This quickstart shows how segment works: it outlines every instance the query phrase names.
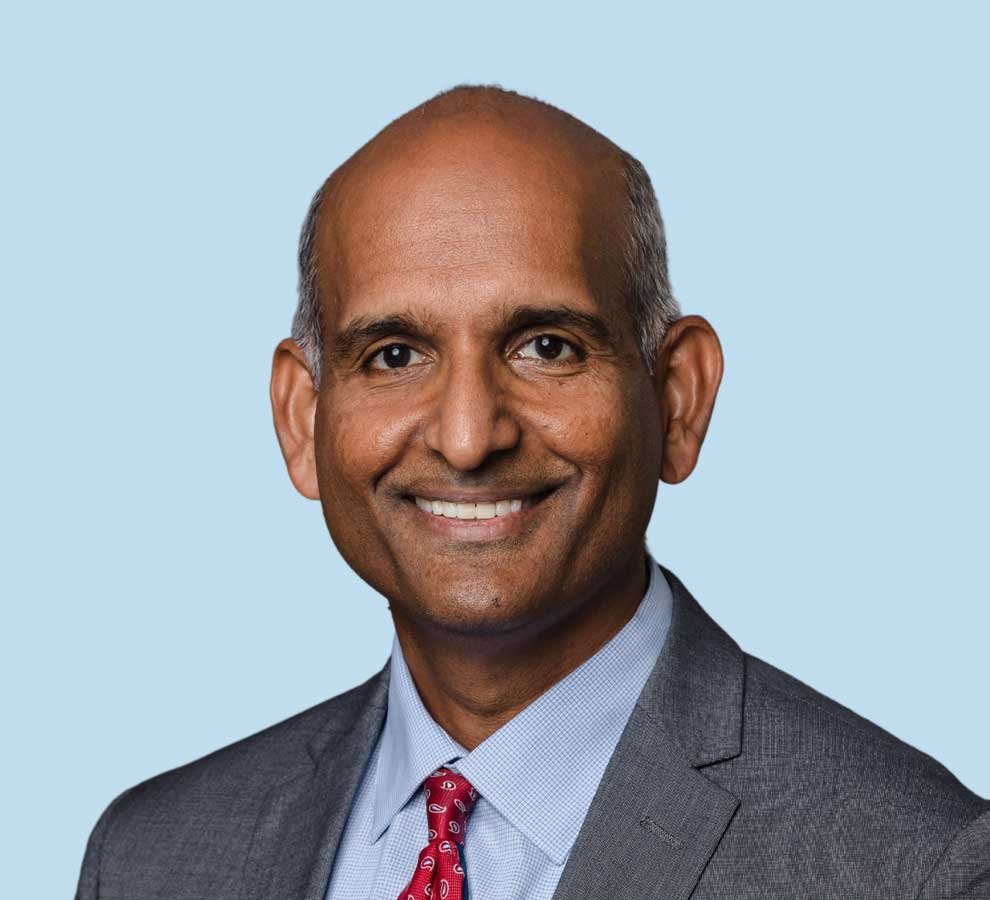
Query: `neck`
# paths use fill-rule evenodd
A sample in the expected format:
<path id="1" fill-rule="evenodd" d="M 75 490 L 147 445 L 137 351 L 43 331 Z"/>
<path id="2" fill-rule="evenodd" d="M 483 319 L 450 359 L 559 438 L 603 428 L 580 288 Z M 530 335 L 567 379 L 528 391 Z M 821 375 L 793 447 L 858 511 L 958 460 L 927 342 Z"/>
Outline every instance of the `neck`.
<path id="1" fill-rule="evenodd" d="M 566 617 L 547 623 L 537 623 L 513 633 L 466 640 L 463 634 L 426 630 L 393 612 L 393 619 L 404 658 L 424 705 L 436 722 L 456 741 L 470 751 L 599 650 L 632 618 L 646 591 L 649 574 L 643 547 L 625 568 L 619 580 L 581 602 Z M 568 608 L 562 599 L 559 608 Z"/>

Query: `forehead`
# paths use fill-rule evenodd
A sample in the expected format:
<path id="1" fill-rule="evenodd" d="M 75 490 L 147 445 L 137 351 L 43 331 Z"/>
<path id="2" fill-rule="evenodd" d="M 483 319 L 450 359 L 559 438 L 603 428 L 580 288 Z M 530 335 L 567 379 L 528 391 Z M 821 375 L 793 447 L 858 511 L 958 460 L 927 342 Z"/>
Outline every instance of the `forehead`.
<path id="1" fill-rule="evenodd" d="M 558 301 L 563 298 L 607 312 L 620 251 L 616 237 L 624 186 L 614 158 L 600 148 L 582 146 L 557 134 L 471 118 L 443 122 L 423 131 L 408 129 L 382 135 L 352 158 L 332 192 L 332 200 L 316 236 L 323 295 L 336 298 L 326 321 L 338 324 L 354 315 L 393 311 L 394 307 L 426 304 L 434 316 L 446 313 L 481 318 L 487 309 L 513 302 Z"/>

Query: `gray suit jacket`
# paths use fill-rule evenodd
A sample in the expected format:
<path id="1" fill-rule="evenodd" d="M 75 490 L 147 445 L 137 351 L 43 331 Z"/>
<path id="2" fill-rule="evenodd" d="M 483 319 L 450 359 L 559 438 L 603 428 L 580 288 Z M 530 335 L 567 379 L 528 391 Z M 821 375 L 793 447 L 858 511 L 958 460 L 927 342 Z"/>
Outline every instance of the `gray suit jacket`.
<path id="1" fill-rule="evenodd" d="M 665 567 L 675 600 L 668 644 L 646 684 L 607 769 L 562 874 L 554 900 L 744 900 L 760 898 L 834 900 L 990 898 L 990 803 L 969 791 L 939 763 L 781 671 L 741 651 Z M 389 664 L 364 684 L 246 739 L 129 789 L 109 805 L 93 830 L 82 866 L 76 900 L 322 900 L 334 855 L 358 782 L 385 719 Z"/>

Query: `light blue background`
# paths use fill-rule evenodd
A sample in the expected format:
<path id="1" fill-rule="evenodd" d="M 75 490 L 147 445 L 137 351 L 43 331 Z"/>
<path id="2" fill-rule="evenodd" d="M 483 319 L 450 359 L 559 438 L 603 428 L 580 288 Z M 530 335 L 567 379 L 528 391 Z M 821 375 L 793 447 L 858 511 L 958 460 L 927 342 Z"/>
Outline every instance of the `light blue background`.
<path id="1" fill-rule="evenodd" d="M 494 81 L 563 106 L 642 159 L 655 181 L 668 229 L 672 282 L 685 310 L 708 316 L 724 342 L 726 374 L 699 469 L 683 486 L 662 486 L 648 542 L 745 649 L 782 667 L 944 762 L 972 790 L 990 795 L 988 754 L 987 427 L 987 6 L 978 3 L 886 4 L 499 5 L 300 6 L 27 4 L 7 13 L 0 51 L 4 100 L 2 187 L 3 565 L 4 895 L 18 898 L 71 896 L 88 831 L 107 802 L 123 788 L 262 728 L 365 679 L 384 663 L 392 630 L 385 603 L 340 562 L 317 507 L 291 489 L 272 430 L 268 393 L 271 354 L 295 308 L 295 240 L 308 200 L 324 176 L 397 114 L 458 81 Z"/>

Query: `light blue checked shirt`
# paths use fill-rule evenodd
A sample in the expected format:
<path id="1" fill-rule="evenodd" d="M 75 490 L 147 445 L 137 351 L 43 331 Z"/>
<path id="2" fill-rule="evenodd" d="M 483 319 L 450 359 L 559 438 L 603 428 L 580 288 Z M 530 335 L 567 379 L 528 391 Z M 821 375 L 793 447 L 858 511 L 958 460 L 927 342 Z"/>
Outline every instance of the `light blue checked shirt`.
<path id="1" fill-rule="evenodd" d="M 607 764 L 664 643 L 670 621 L 672 597 L 664 576 L 648 552 L 650 574 L 647 591 L 633 617 L 606 645 L 469 752 L 445 732 L 425 709 L 405 662 L 397 637 L 393 641 L 386 722 L 365 770 L 338 848 L 325 900 L 396 900 L 411 878 L 428 837 L 423 780 L 443 764 L 463 774 L 480 794 L 469 816 L 462 850 L 468 900 L 550 900 Z"/>

